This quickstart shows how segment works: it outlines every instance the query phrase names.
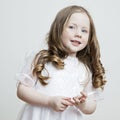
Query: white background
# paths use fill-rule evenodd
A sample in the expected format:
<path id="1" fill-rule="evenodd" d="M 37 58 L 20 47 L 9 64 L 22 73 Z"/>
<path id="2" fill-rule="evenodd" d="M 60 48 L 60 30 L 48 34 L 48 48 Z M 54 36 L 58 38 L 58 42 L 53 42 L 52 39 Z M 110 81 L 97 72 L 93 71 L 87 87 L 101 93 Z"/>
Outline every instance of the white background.
<path id="1" fill-rule="evenodd" d="M 120 36 L 120 13 L 119 0 L 42 0 L 0 0 L 0 120 L 15 120 L 23 104 L 23 102 L 16 97 L 16 84 L 15 75 L 19 69 L 24 57 L 26 52 L 44 47 L 43 42 L 45 35 L 49 30 L 49 28 L 57 12 L 62 8 L 66 6 L 75 4 L 84 6 L 90 13 L 93 18 L 96 28 L 97 34 L 101 48 L 101 57 L 106 70 L 106 78 L 108 82 L 105 87 L 104 94 L 104 100 L 99 103 L 97 109 L 95 113 L 89 116 L 89 120 L 120 120 L 119 110 L 120 112 L 120 95 L 118 91 L 120 91 L 120 75 L 119 71 L 120 67 Z"/>

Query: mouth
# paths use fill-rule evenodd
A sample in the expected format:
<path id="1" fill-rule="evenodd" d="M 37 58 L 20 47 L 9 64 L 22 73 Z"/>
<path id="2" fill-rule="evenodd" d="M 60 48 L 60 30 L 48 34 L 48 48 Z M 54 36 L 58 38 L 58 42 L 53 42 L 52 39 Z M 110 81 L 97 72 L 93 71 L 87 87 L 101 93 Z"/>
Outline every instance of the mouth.
<path id="1" fill-rule="evenodd" d="M 71 40 L 71 43 L 75 46 L 77 46 L 81 44 L 81 42 L 77 40 Z"/>

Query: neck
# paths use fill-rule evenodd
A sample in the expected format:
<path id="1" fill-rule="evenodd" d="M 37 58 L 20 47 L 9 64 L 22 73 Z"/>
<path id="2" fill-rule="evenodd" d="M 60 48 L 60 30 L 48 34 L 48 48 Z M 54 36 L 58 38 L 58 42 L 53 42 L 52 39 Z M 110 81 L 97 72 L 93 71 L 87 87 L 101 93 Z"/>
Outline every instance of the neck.
<path id="1" fill-rule="evenodd" d="M 74 57 L 76 57 L 76 53 L 69 53 L 69 56 Z"/>

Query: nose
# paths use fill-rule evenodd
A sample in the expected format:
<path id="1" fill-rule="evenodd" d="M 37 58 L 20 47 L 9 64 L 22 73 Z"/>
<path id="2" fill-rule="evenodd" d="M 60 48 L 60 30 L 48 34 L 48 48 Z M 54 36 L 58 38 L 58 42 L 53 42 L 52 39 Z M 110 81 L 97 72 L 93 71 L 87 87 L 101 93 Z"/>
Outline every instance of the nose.
<path id="1" fill-rule="evenodd" d="M 75 33 L 75 35 L 76 37 L 81 38 L 82 36 L 81 30 L 77 29 Z"/>

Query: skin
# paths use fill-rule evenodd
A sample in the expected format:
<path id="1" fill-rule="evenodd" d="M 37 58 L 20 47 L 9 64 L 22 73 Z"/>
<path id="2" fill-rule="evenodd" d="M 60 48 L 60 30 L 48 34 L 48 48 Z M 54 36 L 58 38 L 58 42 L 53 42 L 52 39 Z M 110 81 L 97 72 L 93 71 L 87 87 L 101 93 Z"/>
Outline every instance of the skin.
<path id="1" fill-rule="evenodd" d="M 63 45 L 66 47 L 69 53 L 69 55 L 74 56 L 75 56 L 77 52 L 83 49 L 87 44 L 88 43 L 89 31 L 90 22 L 88 16 L 84 13 L 75 13 L 73 14 L 72 14 L 70 18 L 66 24 L 64 26 L 63 32 L 61 37 Z"/>
<path id="2" fill-rule="evenodd" d="M 87 95 L 83 92 L 79 93 L 81 94 L 72 98 L 67 97 L 63 96 L 48 96 L 41 93 L 39 93 L 31 87 L 28 87 L 20 83 L 19 84 L 17 90 L 17 96 L 22 100 L 30 104 L 40 106 L 42 106 L 40 105 L 50 107 L 54 110 L 60 112 L 64 111 L 68 106 L 75 106 L 80 109 L 83 113 L 87 114 L 91 114 L 95 111 L 96 107 L 96 102 L 94 101 L 87 101 Z M 89 34 L 89 29 L 90 23 L 89 19 L 87 15 L 83 13 L 73 13 L 70 18 L 64 26 L 64 28 L 61 37 L 63 44 L 67 49 L 69 51 L 69 55 L 71 56 L 75 56 L 77 52 L 83 49 L 87 45 Z"/>

